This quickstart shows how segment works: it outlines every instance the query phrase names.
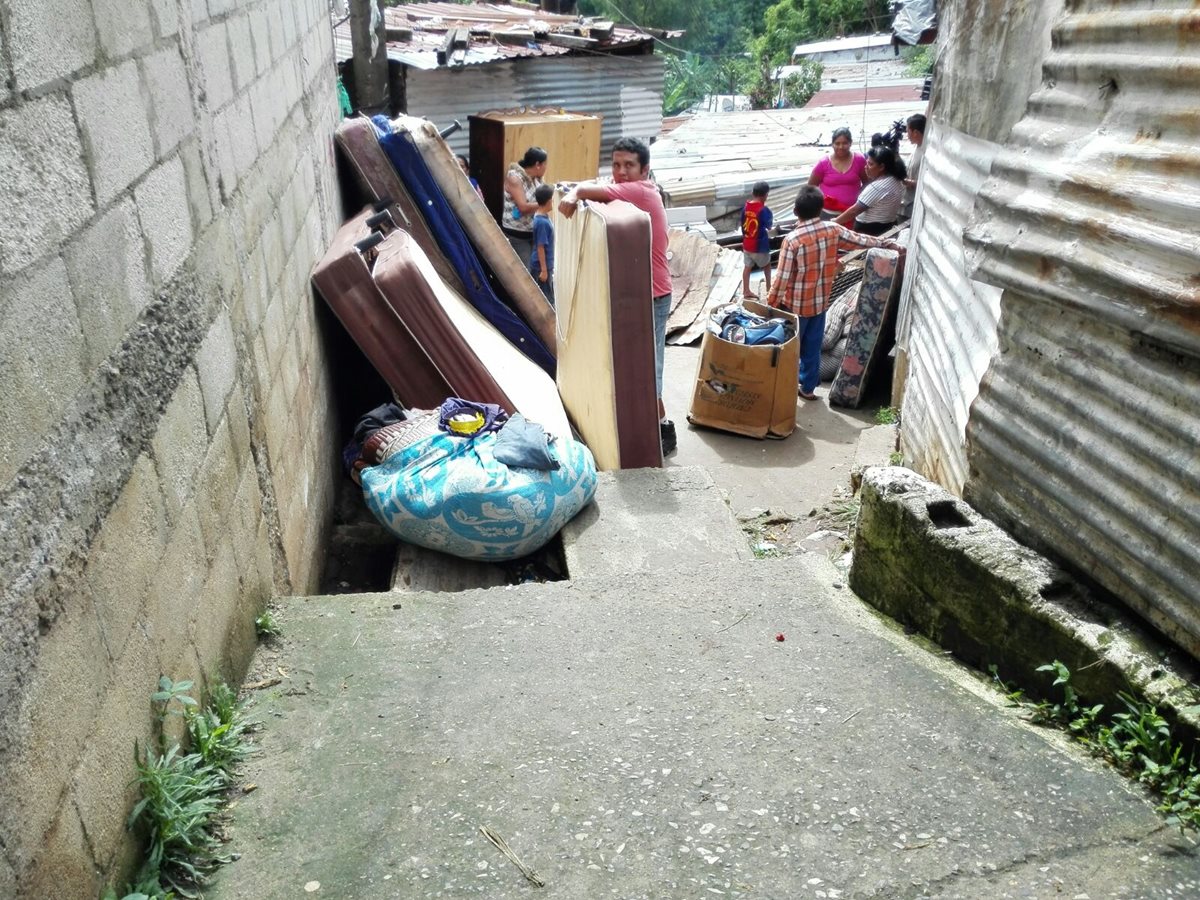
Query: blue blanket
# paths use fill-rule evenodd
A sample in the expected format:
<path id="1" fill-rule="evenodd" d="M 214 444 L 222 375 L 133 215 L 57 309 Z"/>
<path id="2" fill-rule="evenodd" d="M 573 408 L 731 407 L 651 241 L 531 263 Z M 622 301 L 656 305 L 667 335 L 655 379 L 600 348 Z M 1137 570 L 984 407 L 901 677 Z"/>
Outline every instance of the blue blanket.
<path id="1" fill-rule="evenodd" d="M 531 329 L 499 296 L 474 248 L 453 211 L 443 196 L 411 136 L 404 132 L 393 132 L 386 116 L 376 116 L 372 118 L 382 148 L 416 203 L 423 211 L 429 229 L 465 286 L 469 302 L 515 346 L 552 376 L 556 370 L 555 358 Z"/>
<path id="2" fill-rule="evenodd" d="M 407 542 L 468 559 L 500 561 L 521 557 L 541 548 L 594 497 L 597 481 L 595 461 L 584 444 L 567 438 L 556 439 L 549 449 L 560 465 L 552 471 L 507 466 L 494 458 L 497 433 L 488 432 L 466 437 L 439 432 L 397 452 L 382 463 L 361 471 L 364 500 L 375 517 L 396 536 Z"/>

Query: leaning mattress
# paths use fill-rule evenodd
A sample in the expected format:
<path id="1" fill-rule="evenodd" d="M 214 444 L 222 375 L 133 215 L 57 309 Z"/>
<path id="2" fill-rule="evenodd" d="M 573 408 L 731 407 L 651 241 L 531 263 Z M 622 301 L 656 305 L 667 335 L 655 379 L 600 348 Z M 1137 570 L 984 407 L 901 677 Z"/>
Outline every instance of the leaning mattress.
<path id="1" fill-rule="evenodd" d="M 847 334 L 847 343 L 840 367 L 830 389 L 829 400 L 831 405 L 858 407 L 862 401 L 868 378 L 877 360 L 885 349 L 879 346 L 879 340 L 889 313 L 889 304 L 899 271 L 899 254 L 895 251 L 875 248 L 868 251 L 858 298 Z"/>
<path id="2" fill-rule="evenodd" d="M 411 407 L 434 408 L 456 392 L 451 382 L 437 366 L 406 324 L 404 317 L 380 292 L 372 276 L 371 259 L 375 250 L 359 251 L 358 243 L 373 233 L 367 221 L 371 214 L 370 208 L 346 222 L 337 232 L 326 254 L 314 269 L 311 277 L 313 284 L 375 369 L 404 404 Z"/>
<path id="3" fill-rule="evenodd" d="M 421 154 L 430 174 L 485 266 L 495 277 L 498 295 L 505 298 L 551 351 L 555 350 L 554 311 L 529 272 L 528 260 L 521 260 L 460 167 L 457 158 L 432 123 L 415 117 L 401 116 L 391 120 L 392 130 L 406 135 Z"/>
<path id="4" fill-rule="evenodd" d="M 438 187 L 410 133 L 402 129 L 394 130 L 386 117 L 378 116 L 372 120 L 376 127 L 380 145 L 400 176 L 410 195 L 422 211 L 426 222 L 441 249 L 458 274 L 465 288 L 465 296 L 476 309 L 531 360 L 553 375 L 555 368 L 554 353 L 514 311 L 501 299 L 455 214 Z"/>
<path id="5" fill-rule="evenodd" d="M 555 292 L 557 313 L 558 385 L 564 404 L 602 471 L 626 468 L 657 467 L 662 463 L 654 366 L 654 341 L 650 257 L 651 237 L 649 216 L 629 203 L 581 204 L 571 219 L 555 214 L 556 246 Z"/>
<path id="6" fill-rule="evenodd" d="M 553 378 L 509 342 L 478 310 L 443 283 L 414 239 L 404 231 L 394 231 L 379 246 L 372 274 L 377 288 L 458 396 L 479 402 L 495 403 L 510 411 L 518 411 L 556 436 L 567 437 L 572 433 Z"/>
<path id="7" fill-rule="evenodd" d="M 380 145 L 375 125 L 367 118 L 357 117 L 343 120 L 336 130 L 335 141 L 356 177 L 358 184 L 372 200 L 387 204 L 399 226 L 412 235 L 446 284 L 461 295 L 466 293 L 457 271 L 444 254 L 430 231 L 423 215 Z"/>

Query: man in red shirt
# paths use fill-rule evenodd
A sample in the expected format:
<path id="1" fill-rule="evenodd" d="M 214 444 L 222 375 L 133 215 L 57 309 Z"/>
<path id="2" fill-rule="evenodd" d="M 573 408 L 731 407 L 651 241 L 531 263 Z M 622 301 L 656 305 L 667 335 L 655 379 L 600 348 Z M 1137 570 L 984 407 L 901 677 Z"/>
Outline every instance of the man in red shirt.
<path id="1" fill-rule="evenodd" d="M 767 305 L 788 310 L 799 317 L 798 337 L 800 342 L 799 396 L 806 400 L 816 400 L 815 390 L 819 383 L 820 353 L 825 321 L 825 313 L 832 299 L 830 294 L 837 271 L 839 250 L 879 247 L 904 252 L 899 243 L 854 232 L 834 223 L 819 219 L 825 196 L 818 187 L 807 185 L 800 188 L 794 208 L 798 223 L 783 240 L 775 276 L 768 294 Z"/>
<path id="2" fill-rule="evenodd" d="M 658 188 L 649 178 L 650 151 L 647 145 L 639 139 L 624 137 L 616 141 L 612 150 L 612 184 L 600 184 L 591 182 L 578 185 L 560 202 L 559 211 L 569 219 L 574 213 L 579 200 L 603 202 L 623 200 L 649 214 L 651 226 L 651 248 L 652 294 L 655 338 L 655 367 L 660 423 L 660 437 L 664 456 L 673 452 L 678 444 L 674 423 L 667 419 L 662 400 L 662 388 L 666 327 L 670 311 L 672 292 L 671 274 L 667 257 L 669 234 L 665 210 Z"/>

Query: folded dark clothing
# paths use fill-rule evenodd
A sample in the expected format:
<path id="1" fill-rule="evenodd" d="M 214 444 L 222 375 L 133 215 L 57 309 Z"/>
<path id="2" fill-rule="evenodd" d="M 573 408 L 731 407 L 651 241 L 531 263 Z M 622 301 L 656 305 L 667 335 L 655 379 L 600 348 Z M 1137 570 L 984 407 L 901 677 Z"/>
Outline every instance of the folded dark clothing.
<path id="1" fill-rule="evenodd" d="M 354 440 L 360 444 L 365 443 L 374 431 L 382 427 L 406 419 L 406 414 L 404 409 L 394 402 L 389 402 L 373 409 L 361 417 L 354 429 Z"/>
<path id="2" fill-rule="evenodd" d="M 452 396 L 444 401 L 439 408 L 440 428 L 443 432 L 465 434 L 475 434 L 499 430 L 508 418 L 508 414 L 500 405 L 479 403 Z M 449 424 L 451 419 L 461 415 L 478 415 L 482 420 L 482 425 L 471 431 L 463 431 L 451 428 Z"/>
<path id="3" fill-rule="evenodd" d="M 550 453 L 548 448 L 549 436 L 540 424 L 527 421 L 522 414 L 516 412 L 502 428 L 497 436 L 493 451 L 493 455 L 496 460 L 514 468 L 525 468 L 549 471 L 558 469 L 560 464 Z"/>

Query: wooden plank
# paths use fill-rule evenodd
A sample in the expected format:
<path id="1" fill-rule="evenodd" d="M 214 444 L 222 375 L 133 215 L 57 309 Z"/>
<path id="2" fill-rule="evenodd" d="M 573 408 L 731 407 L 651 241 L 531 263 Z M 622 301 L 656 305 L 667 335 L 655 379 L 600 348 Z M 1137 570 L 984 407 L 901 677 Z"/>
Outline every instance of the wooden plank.
<path id="1" fill-rule="evenodd" d="M 464 559 L 406 543 L 401 541 L 398 546 L 391 581 L 391 592 L 453 592 L 504 585 L 507 581 L 505 569 L 497 564 Z"/>

